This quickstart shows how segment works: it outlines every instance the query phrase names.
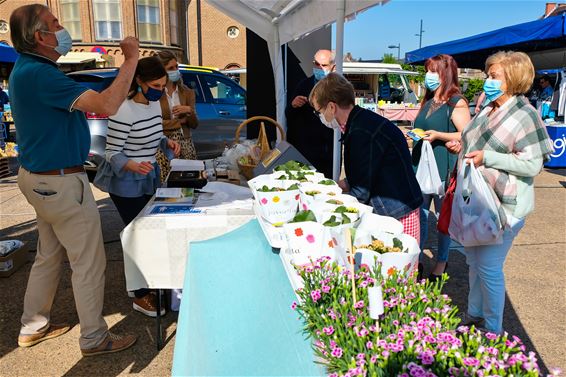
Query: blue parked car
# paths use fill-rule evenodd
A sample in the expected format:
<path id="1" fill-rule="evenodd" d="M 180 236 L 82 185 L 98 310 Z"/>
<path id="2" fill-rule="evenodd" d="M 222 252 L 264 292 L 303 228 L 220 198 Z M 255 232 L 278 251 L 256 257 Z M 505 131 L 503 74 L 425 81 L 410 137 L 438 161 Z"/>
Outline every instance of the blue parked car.
<path id="1" fill-rule="evenodd" d="M 239 124 L 246 119 L 246 91 L 231 79 L 216 70 L 205 67 L 180 65 L 180 70 L 184 83 L 195 91 L 196 97 L 196 110 L 199 121 L 199 127 L 192 131 L 192 136 L 199 159 L 215 158 L 221 155 L 226 145 L 231 145 L 234 139 L 235 131 Z M 92 177 L 104 157 L 108 116 L 103 114 L 86 113 L 91 135 L 91 146 L 88 159 L 85 163 L 85 168 Z M 92 89 L 100 92 L 108 87 L 117 75 L 118 68 L 107 68 L 105 69 L 85 70 L 68 73 L 69 77 Z M 245 132 L 240 136 L 245 138 Z"/>

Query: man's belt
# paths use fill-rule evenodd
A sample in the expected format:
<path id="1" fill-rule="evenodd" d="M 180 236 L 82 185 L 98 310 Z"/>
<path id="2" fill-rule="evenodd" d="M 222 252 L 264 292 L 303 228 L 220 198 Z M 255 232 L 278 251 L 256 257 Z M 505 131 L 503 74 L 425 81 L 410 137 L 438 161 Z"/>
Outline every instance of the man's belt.
<path id="1" fill-rule="evenodd" d="M 85 171 L 83 166 L 81 165 L 77 165 L 79 166 L 75 166 L 62 169 L 57 169 L 39 172 L 32 172 L 33 174 L 46 175 L 60 175 L 62 176 L 67 174 L 80 173 Z"/>

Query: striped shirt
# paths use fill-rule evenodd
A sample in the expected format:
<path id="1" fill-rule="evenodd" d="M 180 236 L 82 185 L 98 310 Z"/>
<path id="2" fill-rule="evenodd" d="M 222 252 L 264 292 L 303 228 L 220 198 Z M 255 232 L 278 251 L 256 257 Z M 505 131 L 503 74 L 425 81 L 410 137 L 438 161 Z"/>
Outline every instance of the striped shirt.
<path id="1" fill-rule="evenodd" d="M 148 105 L 138 103 L 133 100 L 127 100 L 122 103 L 117 113 L 109 118 L 108 125 L 106 147 L 106 160 L 110 163 L 112 156 L 120 153 L 137 162 L 147 161 L 152 163 L 156 161 L 155 156 L 157 150 L 163 137 L 162 115 L 159 101 L 151 102 Z"/>

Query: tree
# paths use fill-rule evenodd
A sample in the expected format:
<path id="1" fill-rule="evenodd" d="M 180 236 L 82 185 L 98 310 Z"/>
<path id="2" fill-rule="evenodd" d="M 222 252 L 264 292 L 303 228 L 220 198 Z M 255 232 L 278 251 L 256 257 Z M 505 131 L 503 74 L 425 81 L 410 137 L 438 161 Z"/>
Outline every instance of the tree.
<path id="1" fill-rule="evenodd" d="M 469 102 L 472 102 L 476 94 L 480 93 L 483 89 L 484 80 L 482 79 L 470 79 L 469 78 L 468 83 L 466 90 L 463 94 Z"/>
<path id="2" fill-rule="evenodd" d="M 397 64 L 398 62 L 396 58 L 395 58 L 393 54 L 386 53 L 383 55 L 382 62 L 383 63 Z"/>
<path id="3" fill-rule="evenodd" d="M 415 66 L 407 64 L 402 64 L 402 67 L 404 70 L 416 72 L 418 73 L 418 75 L 414 75 L 408 76 L 409 80 L 413 82 L 415 82 L 421 84 L 424 82 L 425 70 L 424 66 Z"/>

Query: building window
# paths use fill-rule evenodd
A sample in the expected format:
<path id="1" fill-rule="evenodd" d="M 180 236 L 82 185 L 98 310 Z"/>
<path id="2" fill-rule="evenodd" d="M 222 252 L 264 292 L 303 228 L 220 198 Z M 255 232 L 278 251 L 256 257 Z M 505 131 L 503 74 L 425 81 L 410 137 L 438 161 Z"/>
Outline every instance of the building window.
<path id="1" fill-rule="evenodd" d="M 169 6 L 170 24 L 170 31 L 171 45 L 179 45 L 179 34 L 178 23 L 177 2 L 178 1 L 174 0 L 172 1 L 171 1 Z"/>
<path id="2" fill-rule="evenodd" d="M 62 25 L 66 28 L 69 33 L 74 41 L 82 41 L 81 23 L 80 10 L 79 0 L 60 0 L 60 12 L 61 20 Z"/>
<path id="3" fill-rule="evenodd" d="M 112 41 L 121 40 L 122 38 L 121 5 L 120 0 L 92 0 L 93 2 L 95 33 L 95 37 L 97 41 Z"/>
<path id="4" fill-rule="evenodd" d="M 159 0 L 137 0 L 137 13 L 138 37 L 141 42 L 152 43 L 161 43 L 161 26 Z"/>

